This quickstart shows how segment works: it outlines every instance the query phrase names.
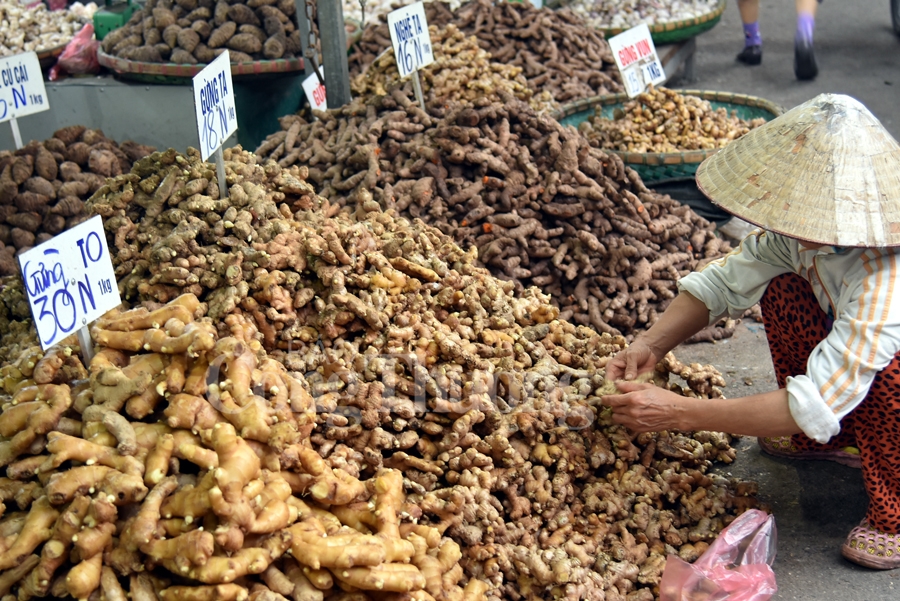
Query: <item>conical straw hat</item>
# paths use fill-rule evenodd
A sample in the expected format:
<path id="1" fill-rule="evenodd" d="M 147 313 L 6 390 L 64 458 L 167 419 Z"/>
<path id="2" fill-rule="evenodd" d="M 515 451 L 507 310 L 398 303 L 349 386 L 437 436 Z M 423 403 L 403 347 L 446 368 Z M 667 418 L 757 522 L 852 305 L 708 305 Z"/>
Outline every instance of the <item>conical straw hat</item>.
<path id="1" fill-rule="evenodd" d="M 810 242 L 849 247 L 879 247 L 900 245 L 900 145 L 861 103 L 845 95 L 821 94 L 746 134 L 704 161 L 698 168 L 696 178 L 699 189 L 715 203 L 736 216 L 765 229 Z"/>

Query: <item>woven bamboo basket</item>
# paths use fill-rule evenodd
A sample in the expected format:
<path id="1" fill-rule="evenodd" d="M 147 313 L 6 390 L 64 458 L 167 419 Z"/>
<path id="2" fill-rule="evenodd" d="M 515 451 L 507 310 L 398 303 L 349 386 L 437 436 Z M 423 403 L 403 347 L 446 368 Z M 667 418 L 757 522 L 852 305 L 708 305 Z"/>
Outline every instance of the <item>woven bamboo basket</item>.
<path id="1" fill-rule="evenodd" d="M 626 165 L 635 169 L 645 182 L 649 183 L 682 178 L 693 177 L 700 163 L 719 149 L 667 153 L 642 153 L 613 151 L 622 158 Z M 696 96 L 709 101 L 713 108 L 724 107 L 730 114 L 733 110 L 739 118 L 748 120 L 759 118 L 770 120 L 782 114 L 783 108 L 768 100 L 748 95 L 710 91 L 678 89 L 679 94 Z M 615 108 L 622 108 L 629 99 L 625 93 L 588 98 L 573 102 L 562 107 L 551 115 L 562 124 L 576 127 L 599 111 L 602 117 L 612 119 Z"/>

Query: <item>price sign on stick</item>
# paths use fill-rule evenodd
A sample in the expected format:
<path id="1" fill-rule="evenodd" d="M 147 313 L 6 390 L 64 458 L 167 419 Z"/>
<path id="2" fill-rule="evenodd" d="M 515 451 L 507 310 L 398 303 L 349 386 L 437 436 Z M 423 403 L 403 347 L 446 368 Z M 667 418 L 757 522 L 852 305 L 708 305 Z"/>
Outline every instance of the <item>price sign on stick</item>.
<path id="1" fill-rule="evenodd" d="M 206 160 L 238 129 L 229 53 L 227 49 L 193 78 L 193 86 L 195 109 L 202 160 Z"/>
<path id="2" fill-rule="evenodd" d="M 319 82 L 317 74 L 313 73 L 303 80 L 302 85 L 310 107 L 315 110 L 327 110 L 327 102 L 325 85 Z M 324 69 L 322 69 L 322 76 L 325 77 Z"/>
<path id="3" fill-rule="evenodd" d="M 392 45 L 401 79 L 434 61 L 431 42 L 423 2 L 418 2 L 392 11 L 388 16 L 388 23 Z"/>
<path id="4" fill-rule="evenodd" d="M 22 148 L 22 142 L 16 119 L 25 116 L 50 109 L 39 60 L 35 52 L 29 52 L 0 59 L 0 123 L 10 121 L 14 140 L 17 148 Z"/>
<path id="5" fill-rule="evenodd" d="M 215 152 L 216 158 L 217 175 L 221 198 L 226 198 L 228 194 L 225 176 L 224 159 L 221 148 L 227 138 L 231 136 L 238 128 L 235 105 L 234 89 L 232 81 L 229 51 L 225 51 L 192 78 L 195 108 L 202 160 L 206 161 Z"/>
<path id="6" fill-rule="evenodd" d="M 19 255 L 18 259 L 28 299 L 42 348 L 45 350 L 78 330 L 87 335 L 87 325 L 121 303 L 114 270 L 109 254 L 101 216 L 96 216 Z"/>
<path id="7" fill-rule="evenodd" d="M 401 79 L 411 74 L 415 94 L 420 107 L 425 108 L 424 99 L 418 73 L 419 69 L 434 62 L 431 41 L 424 9 L 424 5 L 421 1 L 393 11 L 387 15 L 392 47 Z"/>
<path id="8" fill-rule="evenodd" d="M 658 85 L 666 81 L 666 76 L 652 40 L 648 25 L 644 23 L 609 39 L 608 42 L 616 63 L 619 69 L 629 97 L 634 97 L 643 92 L 651 85 Z"/>

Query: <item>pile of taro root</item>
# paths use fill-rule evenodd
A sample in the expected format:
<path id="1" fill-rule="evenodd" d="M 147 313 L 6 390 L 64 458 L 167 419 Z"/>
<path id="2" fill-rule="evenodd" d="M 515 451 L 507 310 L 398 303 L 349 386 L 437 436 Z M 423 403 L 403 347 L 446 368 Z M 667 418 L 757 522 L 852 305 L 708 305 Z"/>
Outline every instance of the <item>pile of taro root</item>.
<path id="1" fill-rule="evenodd" d="M 536 95 L 528 86 L 522 74 L 521 68 L 498 63 L 491 60 L 489 53 L 479 47 L 477 38 L 463 34 L 452 22 L 439 30 L 436 26 L 429 26 L 434 62 L 419 70 L 425 104 L 429 106 L 472 100 L 481 97 L 500 102 L 499 90 L 504 90 L 509 94 L 528 103 L 539 111 L 553 111 L 560 107 L 546 91 Z M 400 85 L 399 73 L 393 51 L 383 54 L 362 73 L 352 80 L 351 87 L 354 96 L 361 97 L 386 94 L 390 90 Z"/>
<path id="2" fill-rule="evenodd" d="M 260 156 L 278 160 L 281 166 L 301 164 L 329 201 L 349 207 L 370 196 L 383 206 L 434 225 L 464 247 L 477 249 L 478 259 L 497 277 L 513 282 L 519 290 L 534 284 L 551 295 L 563 318 L 604 332 L 630 334 L 653 324 L 677 292 L 676 281 L 702 263 L 730 250 L 728 243 L 715 235 L 714 226 L 677 201 L 652 191 L 615 155 L 593 147 L 578 131 L 539 114 L 525 104 L 506 95 L 502 103 L 483 100 L 422 111 L 410 98 L 408 87 L 365 102 L 361 98 L 340 109 L 323 113 L 312 123 L 294 115 L 281 118 L 283 131 L 272 135 L 256 150 Z M 730 335 L 734 322 L 708 330 L 711 338 Z"/>
<path id="3" fill-rule="evenodd" d="M 83 201 L 98 189 L 107 177 L 129 172 L 134 161 L 149 154 L 154 149 L 128 141 L 120 146 L 105 137 L 101 131 L 80 126 L 71 126 L 59 130 L 49 139 L 43 142 L 33 141 L 15 152 L 0 151 L 0 276 L 18 274 L 15 254 L 47 240 L 87 218 Z"/>
<path id="4" fill-rule="evenodd" d="M 136 11 L 125 25 L 108 33 L 102 41 L 102 48 L 105 53 L 125 59 L 143 62 L 167 62 L 179 64 L 209 63 L 227 48 L 232 63 L 251 62 L 256 60 L 290 58 L 301 53 L 301 42 L 299 32 L 294 23 L 295 4 L 292 0 L 228 2 L 224 0 L 150 0 L 141 9 Z"/>
<path id="5" fill-rule="evenodd" d="M 489 0 L 474 0 L 451 12 L 448 3 L 436 1 L 424 4 L 427 23 L 441 28 L 453 22 L 465 35 L 474 35 L 483 49 L 490 53 L 492 61 L 521 69 L 529 88 L 538 92 L 547 92 L 558 104 L 623 90 L 608 43 L 598 31 L 584 25 L 582 18 L 568 9 L 554 10 L 547 8 L 537 9 L 529 3 L 509 2 L 494 3 Z M 360 38 L 353 46 L 348 60 L 351 77 L 360 74 L 384 52 L 392 48 L 385 16 L 381 23 L 366 25 Z"/>
<path id="6" fill-rule="evenodd" d="M 165 542 L 190 533 L 196 510 L 212 514 L 213 561 L 243 532 L 244 549 L 288 548 L 299 540 L 344 544 L 337 534 L 321 538 L 333 515 L 354 536 L 384 537 L 377 507 L 384 469 L 402 472 L 402 501 L 396 502 L 400 536 L 416 550 L 397 541 L 376 558 L 423 569 L 422 536 L 444 570 L 442 578 L 415 580 L 410 566 L 403 572 L 417 599 L 471 598 L 449 586 L 454 584 L 492 599 L 559 598 L 653 599 L 667 552 L 693 560 L 737 513 L 755 504 L 754 486 L 708 473 L 713 461 L 731 462 L 735 453 L 726 434 L 706 432 L 634 435 L 613 424 L 599 402 L 606 362 L 625 345 L 625 339 L 565 322 L 543 293 L 494 278 L 448 236 L 366 199 L 348 213 L 316 195 L 301 167 L 283 168 L 235 148 L 224 151 L 229 198 L 221 198 L 213 165 L 201 162 L 198 154 L 157 153 L 136 164 L 131 174 L 111 179 L 88 203 L 105 221 L 123 296 L 158 312 L 192 294 L 200 300 L 195 313 L 208 319 L 185 325 L 157 314 L 140 319 L 140 337 L 118 326 L 115 315 L 93 331 L 98 345 L 138 354 L 130 366 L 185 350 L 183 387 L 170 390 L 170 368 L 144 373 L 123 404 L 127 415 L 144 420 L 162 411 L 169 427 L 195 432 L 175 465 L 190 473 L 204 499 L 200 509 L 173 511 L 156 532 Z M 323 527 L 286 526 L 274 539 L 257 537 L 220 505 L 214 427 L 224 417 L 255 450 L 264 468 L 279 474 L 296 494 L 306 491 L 327 511 L 311 511 Z M 657 381 L 683 394 L 715 398 L 724 382 L 714 369 L 698 365 L 685 366 L 670 355 L 658 366 Z M 282 410 L 295 404 L 293 378 L 308 388 L 315 419 L 293 426 Z M 286 575 L 296 561 L 325 561 L 326 552 L 303 551 L 276 565 Z M 149 561 L 148 575 L 166 579 L 178 572 L 171 563 Z M 306 565 L 313 588 L 324 589 L 315 566 Z M 210 570 L 190 565 L 182 569 L 189 580 Z M 240 581 L 252 594 L 263 587 L 254 579 Z M 254 393 L 241 399 L 232 390 L 247 385 Z M 248 365 L 252 376 L 237 376 L 232 370 Z M 205 352 L 196 341 L 220 339 Z M 186 383 L 219 382 L 204 391 Z M 382 592 L 365 598 L 402 599 Z M 302 508 L 288 518 L 305 521 Z M 330 571 L 336 585 L 345 572 Z M 212 377 L 205 366 L 226 372 Z M 667 383 L 671 373 L 685 381 Z"/>

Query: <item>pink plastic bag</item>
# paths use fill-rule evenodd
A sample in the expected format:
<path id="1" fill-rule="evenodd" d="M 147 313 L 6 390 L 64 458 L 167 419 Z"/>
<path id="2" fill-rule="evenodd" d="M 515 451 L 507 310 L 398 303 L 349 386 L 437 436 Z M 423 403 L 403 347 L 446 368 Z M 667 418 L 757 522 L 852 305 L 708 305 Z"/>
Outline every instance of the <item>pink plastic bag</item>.
<path id="1" fill-rule="evenodd" d="M 50 71 L 49 80 L 54 81 L 64 74 L 76 75 L 80 74 L 97 73 L 100 69 L 98 58 L 99 43 L 94 37 L 94 24 L 88 23 L 78 32 L 66 46 L 56 63 Z"/>
<path id="2" fill-rule="evenodd" d="M 775 559 L 777 538 L 774 517 L 758 510 L 747 510 L 723 530 L 713 543 L 695 563 L 689 564 L 675 555 L 669 555 L 660 585 L 660 601 L 767 601 L 777 590 L 774 573 L 770 567 Z"/>

